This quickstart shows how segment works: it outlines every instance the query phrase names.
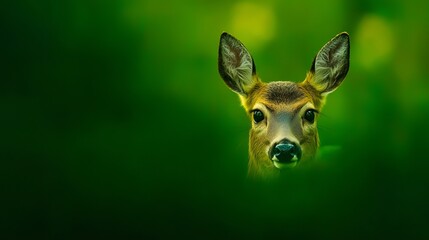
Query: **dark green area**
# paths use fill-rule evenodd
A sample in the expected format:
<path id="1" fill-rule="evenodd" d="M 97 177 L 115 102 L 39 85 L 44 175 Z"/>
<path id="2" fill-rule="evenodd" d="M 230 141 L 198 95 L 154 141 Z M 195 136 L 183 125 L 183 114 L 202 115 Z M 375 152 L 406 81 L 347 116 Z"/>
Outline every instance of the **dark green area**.
<path id="1" fill-rule="evenodd" d="M 251 2 L 247 5 L 230 1 L 13 1 L 1 3 L 0 26 L 1 31 L 0 132 L 1 231 L 2 239 L 73 239 L 109 237 L 119 239 L 151 237 L 177 239 L 185 237 L 206 238 L 328 238 L 357 239 L 402 237 L 406 239 L 427 238 L 429 189 L 428 156 L 429 89 L 427 60 L 428 24 L 428 2 L 392 1 L 386 3 L 370 1 L 283 1 Z M 292 170 L 273 182 L 246 181 L 248 132 L 250 124 L 235 94 L 226 87 L 217 73 L 217 48 L 221 31 L 227 31 L 241 40 L 253 54 L 259 74 L 263 80 L 302 80 L 319 48 L 338 32 L 347 31 L 351 38 L 351 60 L 349 74 L 341 87 L 329 97 L 319 123 L 321 142 L 325 150 L 322 159 L 313 165 Z M 256 36 L 246 29 L 246 21 L 268 17 L 274 21 L 271 34 L 266 26 L 254 26 Z M 248 5 L 260 10 L 238 18 L 237 13 Z"/>

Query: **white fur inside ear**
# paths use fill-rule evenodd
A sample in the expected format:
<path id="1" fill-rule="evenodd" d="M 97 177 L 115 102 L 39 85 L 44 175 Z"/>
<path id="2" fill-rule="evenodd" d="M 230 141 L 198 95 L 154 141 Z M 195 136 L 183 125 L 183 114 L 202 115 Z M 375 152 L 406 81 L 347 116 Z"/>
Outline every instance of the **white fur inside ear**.
<path id="1" fill-rule="evenodd" d="M 315 65 L 315 81 L 317 85 L 318 90 L 328 89 L 330 83 L 340 75 L 347 62 L 348 46 L 348 42 L 340 39 L 335 39 L 328 43 L 321 49 L 316 58 Z M 332 90 L 328 92 L 324 92 L 324 94 L 331 92 L 336 89 L 332 89 Z"/>
<path id="2" fill-rule="evenodd" d="M 224 68 L 226 72 L 234 81 L 238 81 L 239 84 L 236 84 L 240 87 L 245 87 L 251 85 L 252 81 L 252 67 L 253 65 L 251 56 L 243 46 L 239 42 L 231 40 L 225 40 L 221 47 L 221 53 L 223 58 Z"/>

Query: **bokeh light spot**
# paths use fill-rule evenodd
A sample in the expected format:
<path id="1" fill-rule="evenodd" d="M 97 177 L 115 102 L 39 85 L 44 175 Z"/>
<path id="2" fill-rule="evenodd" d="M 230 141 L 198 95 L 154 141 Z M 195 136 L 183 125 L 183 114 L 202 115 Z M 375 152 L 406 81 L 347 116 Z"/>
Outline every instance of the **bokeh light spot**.
<path id="1" fill-rule="evenodd" d="M 356 50 L 352 51 L 356 54 L 359 64 L 366 69 L 369 70 L 373 69 L 390 57 L 392 52 L 394 48 L 394 36 L 392 28 L 390 24 L 384 19 L 379 16 L 373 15 L 368 15 L 363 18 L 358 26 L 356 37 Z"/>
<path id="2" fill-rule="evenodd" d="M 274 37 L 275 33 L 275 19 L 274 14 L 271 7 L 266 5 L 246 2 L 240 2 L 242 3 L 237 3 L 233 9 L 231 24 L 231 28 L 233 36 L 238 36 L 242 39 L 246 41 L 246 46 L 250 48 L 256 48 L 260 47 L 265 44 Z"/>

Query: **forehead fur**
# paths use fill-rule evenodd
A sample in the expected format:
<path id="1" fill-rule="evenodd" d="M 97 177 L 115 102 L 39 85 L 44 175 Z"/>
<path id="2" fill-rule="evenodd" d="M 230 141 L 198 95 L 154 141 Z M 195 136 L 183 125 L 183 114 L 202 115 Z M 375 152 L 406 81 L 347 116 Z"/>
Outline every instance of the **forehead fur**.
<path id="1" fill-rule="evenodd" d="M 292 82 L 272 82 L 267 85 L 266 91 L 264 95 L 265 99 L 275 104 L 288 103 L 294 102 L 303 98 L 306 96 L 301 88 L 299 88 L 297 84 Z"/>
<path id="2" fill-rule="evenodd" d="M 298 101 L 307 99 L 313 102 L 315 108 L 319 109 L 322 107 L 324 98 L 309 84 L 307 84 L 307 80 L 313 76 L 309 74 L 304 82 L 298 83 L 284 81 L 272 82 L 268 83 L 260 82 L 254 87 L 247 97 L 242 97 L 242 102 L 246 110 L 250 110 L 254 104 L 258 101 L 268 102 L 276 105 L 285 104 L 289 104 L 294 103 Z"/>

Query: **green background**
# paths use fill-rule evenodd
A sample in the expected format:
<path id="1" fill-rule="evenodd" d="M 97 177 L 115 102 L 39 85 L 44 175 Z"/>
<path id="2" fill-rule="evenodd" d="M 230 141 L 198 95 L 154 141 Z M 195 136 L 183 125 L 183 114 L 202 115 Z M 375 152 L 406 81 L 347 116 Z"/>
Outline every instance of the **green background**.
<path id="1" fill-rule="evenodd" d="M 0 99 L 1 161 L 0 176 L 2 196 L 1 233 L 8 239 L 20 238 L 71 239 L 111 237 L 116 239 L 154 237 L 176 239 L 180 237 L 237 238 L 299 237 L 304 238 L 381 238 L 397 236 L 411 239 L 428 237 L 429 196 L 428 159 L 429 84 L 428 79 L 429 1 L 279 1 L 145 1 L 125 0 L 121 1 L 15 1 L 1 3 L 1 62 Z M 289 171 L 276 181 L 260 182 L 246 180 L 249 120 L 239 103 L 238 97 L 226 87 L 217 72 L 217 49 L 221 31 L 227 31 L 242 41 L 253 55 L 260 77 L 266 81 L 283 80 L 302 81 L 318 49 L 338 33 L 347 30 L 351 39 L 350 71 L 342 86 L 330 95 L 319 122 L 319 132 L 325 156 L 313 165 Z M 330 153 L 330 147 L 341 149 Z"/>

